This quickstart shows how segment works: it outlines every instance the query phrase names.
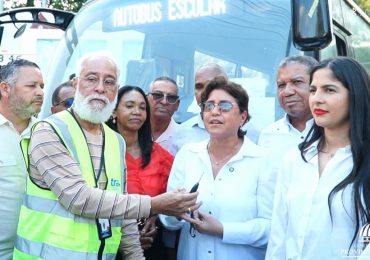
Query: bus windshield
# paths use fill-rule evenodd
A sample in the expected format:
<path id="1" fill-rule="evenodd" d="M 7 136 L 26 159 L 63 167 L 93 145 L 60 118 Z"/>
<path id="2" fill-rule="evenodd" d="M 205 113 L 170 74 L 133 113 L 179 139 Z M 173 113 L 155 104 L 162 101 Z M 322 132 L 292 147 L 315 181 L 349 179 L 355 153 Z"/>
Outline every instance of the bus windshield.
<path id="1" fill-rule="evenodd" d="M 282 116 L 283 112 L 279 107 L 276 97 L 276 71 L 279 63 L 285 56 L 297 54 L 298 50 L 292 47 L 290 29 L 290 1 L 276 0 L 202 0 L 122 1 L 110 0 L 108 1 L 91 1 L 82 8 L 69 27 L 58 47 L 54 62 L 46 78 L 46 84 L 55 85 L 68 79 L 71 74 L 75 72 L 75 63 L 83 55 L 92 51 L 108 50 L 113 54 L 119 65 L 121 73 L 119 81 L 121 86 L 128 84 L 139 86 L 148 92 L 151 81 L 160 76 L 169 76 L 178 83 L 181 101 L 179 109 L 175 116 L 175 121 L 182 122 L 200 110 L 194 99 L 194 73 L 199 66 L 213 61 L 224 67 L 230 79 L 242 85 L 247 91 L 250 97 L 249 111 L 252 116 L 252 122 L 258 129 L 266 126 Z M 46 100 L 41 117 L 49 115 L 50 101 Z M 55 88 L 47 87 L 46 92 L 51 91 Z"/>

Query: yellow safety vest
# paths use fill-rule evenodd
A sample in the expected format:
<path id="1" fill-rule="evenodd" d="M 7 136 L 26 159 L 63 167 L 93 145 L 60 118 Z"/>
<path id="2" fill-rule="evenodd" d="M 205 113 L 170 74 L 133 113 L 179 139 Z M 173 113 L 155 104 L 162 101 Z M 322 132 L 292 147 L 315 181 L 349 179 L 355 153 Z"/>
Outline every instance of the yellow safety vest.
<path id="1" fill-rule="evenodd" d="M 12 259 L 58 259 L 69 260 L 98 259 L 98 252 L 101 245 L 98 235 L 96 220 L 74 215 L 62 206 L 53 192 L 48 189 L 37 186 L 28 175 L 26 194 L 24 202 L 21 209 L 17 233 L 17 240 Z M 79 125 L 69 111 L 63 111 L 44 120 L 52 126 L 72 156 L 79 164 L 84 179 L 90 187 L 96 187 L 95 180 L 95 175 L 85 137 Z M 107 186 L 106 190 L 118 193 L 126 192 L 126 169 L 124 163 L 125 144 L 121 136 L 103 124 L 105 136 L 104 161 L 104 167 L 107 180 Z M 115 259 L 121 236 L 122 219 L 110 219 L 112 236 L 106 239 L 102 259 Z M 29 139 L 24 139 L 21 144 L 27 167 L 29 169 Z"/>

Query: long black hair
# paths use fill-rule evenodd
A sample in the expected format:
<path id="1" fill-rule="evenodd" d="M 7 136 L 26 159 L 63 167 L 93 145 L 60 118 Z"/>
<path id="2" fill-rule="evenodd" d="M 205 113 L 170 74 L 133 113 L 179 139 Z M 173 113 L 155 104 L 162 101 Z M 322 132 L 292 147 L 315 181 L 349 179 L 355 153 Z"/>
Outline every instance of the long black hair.
<path id="1" fill-rule="evenodd" d="M 324 60 L 312 70 L 310 77 L 310 83 L 315 72 L 324 68 L 329 68 L 333 76 L 343 84 L 349 90 L 349 115 L 350 129 L 349 133 L 353 162 L 353 166 L 352 170 L 348 176 L 333 188 L 328 197 L 328 203 L 331 217 L 332 215 L 331 204 L 334 195 L 345 188 L 349 185 L 353 185 L 353 189 L 352 193 L 354 204 L 356 228 L 350 247 L 352 246 L 361 227 L 366 223 L 370 223 L 370 78 L 365 68 L 358 62 L 351 58 L 345 57 L 340 57 L 332 59 Z M 319 147 L 321 147 L 325 141 L 324 131 L 322 127 L 314 124 L 305 140 L 300 146 L 301 156 L 307 162 L 304 155 L 304 150 L 317 140 L 320 140 Z"/>
<path id="2" fill-rule="evenodd" d="M 153 144 L 151 128 L 150 119 L 150 109 L 148 101 L 146 96 L 144 92 L 140 87 L 127 85 L 122 87 L 118 90 L 116 110 L 123 96 L 127 93 L 131 91 L 135 91 L 140 93 L 143 97 L 145 101 L 146 107 L 146 112 L 147 116 L 142 127 L 138 131 L 138 140 L 142 158 L 142 163 L 141 167 L 144 168 L 150 163 Z M 110 128 L 117 132 L 118 132 L 117 123 L 113 123 L 113 118 L 111 117 L 106 123 Z"/>

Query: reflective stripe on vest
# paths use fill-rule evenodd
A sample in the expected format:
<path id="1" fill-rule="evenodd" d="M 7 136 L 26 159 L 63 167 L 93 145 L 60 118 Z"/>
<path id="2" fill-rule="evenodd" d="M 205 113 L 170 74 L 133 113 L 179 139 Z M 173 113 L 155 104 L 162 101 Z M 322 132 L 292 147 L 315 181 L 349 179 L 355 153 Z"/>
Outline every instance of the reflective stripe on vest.
<path id="1" fill-rule="evenodd" d="M 32 255 L 37 259 L 55 259 L 56 253 L 64 259 L 96 259 L 100 244 L 95 219 L 90 219 L 75 215 L 64 208 L 58 201 L 54 193 L 47 189 L 43 189 L 35 185 L 28 177 L 26 195 L 24 204 L 21 208 L 20 218 L 18 226 L 16 248 L 13 255 L 13 259 L 24 259 L 25 255 L 29 260 Z M 82 131 L 73 117 L 67 110 L 50 117 L 46 120 L 54 129 L 72 156 L 79 164 L 84 179 L 90 187 L 95 187 L 95 175 L 91 163 L 90 153 Z M 104 154 L 105 162 L 104 167 L 107 178 L 107 190 L 119 193 L 126 192 L 126 173 L 123 160 L 125 147 L 123 139 L 103 123 L 105 135 L 105 145 Z M 102 259 L 108 259 L 116 254 L 120 242 L 121 234 L 122 219 L 111 220 L 112 237 L 105 240 L 105 248 Z M 21 145 L 28 167 L 28 148 L 29 140 L 24 140 Z"/>
<path id="2" fill-rule="evenodd" d="M 31 242 L 27 245 L 31 245 L 30 250 L 31 256 L 20 251 L 15 248 L 13 255 L 13 259 L 28 260 L 39 260 L 43 259 L 52 260 L 69 260 L 71 255 L 75 255 L 75 259 L 84 260 L 96 260 L 98 255 L 84 252 L 74 252 L 64 249 L 59 248 L 44 244 L 35 242 Z M 47 258 L 33 257 L 33 255 L 40 255 L 40 251 L 46 251 L 49 256 L 52 256 L 52 258 Z M 116 258 L 116 254 L 105 254 L 103 259 L 108 260 L 113 260 Z M 20 244 L 23 242 L 18 240 L 17 243 Z M 27 246 L 25 243 L 23 247 Z"/>

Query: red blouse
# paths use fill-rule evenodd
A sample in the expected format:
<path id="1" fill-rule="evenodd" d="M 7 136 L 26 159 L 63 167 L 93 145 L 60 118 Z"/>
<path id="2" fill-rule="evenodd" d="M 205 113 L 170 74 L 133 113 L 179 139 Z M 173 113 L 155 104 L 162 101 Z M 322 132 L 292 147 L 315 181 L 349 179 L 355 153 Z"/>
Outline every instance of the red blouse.
<path id="1" fill-rule="evenodd" d="M 154 196 L 158 195 L 165 192 L 167 187 L 167 183 L 170 172 L 174 159 L 173 155 L 156 143 L 154 141 L 151 156 L 150 163 L 143 169 L 141 168 L 142 160 L 141 156 L 136 159 L 133 158 L 131 154 L 127 153 L 125 157 L 127 166 L 127 187 L 128 193 L 133 194 L 138 194 Z"/>

